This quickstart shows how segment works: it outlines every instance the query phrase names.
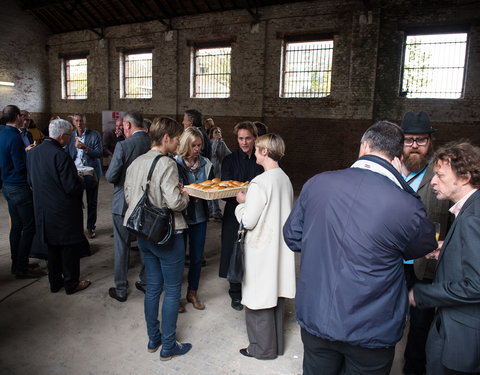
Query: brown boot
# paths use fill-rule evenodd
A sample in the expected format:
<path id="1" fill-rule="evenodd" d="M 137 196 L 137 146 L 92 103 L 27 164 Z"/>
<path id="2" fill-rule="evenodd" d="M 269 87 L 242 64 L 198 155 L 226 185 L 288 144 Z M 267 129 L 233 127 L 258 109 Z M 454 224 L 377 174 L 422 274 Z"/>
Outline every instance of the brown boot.
<path id="1" fill-rule="evenodd" d="M 178 313 L 185 313 L 186 311 L 186 310 L 184 306 L 181 302 L 179 302 Z"/>
<path id="2" fill-rule="evenodd" d="M 188 302 L 192 303 L 193 307 L 199 310 L 201 310 L 205 309 L 205 305 L 197 298 L 197 291 L 189 290 L 187 292 L 187 296 L 186 298 Z"/>

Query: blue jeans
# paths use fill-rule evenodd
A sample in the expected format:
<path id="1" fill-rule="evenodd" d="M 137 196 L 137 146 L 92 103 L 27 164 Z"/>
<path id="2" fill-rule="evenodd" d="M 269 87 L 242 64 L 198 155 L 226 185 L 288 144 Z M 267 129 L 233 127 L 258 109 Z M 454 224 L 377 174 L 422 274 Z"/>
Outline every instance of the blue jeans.
<path id="1" fill-rule="evenodd" d="M 190 225 L 187 232 L 189 240 L 189 255 L 190 263 L 188 275 L 188 290 L 198 291 L 199 283 L 201 272 L 201 268 L 202 258 L 204 253 L 204 249 L 206 234 L 207 222 L 196 224 Z"/>
<path id="2" fill-rule="evenodd" d="M 147 326 L 147 333 L 151 341 L 158 342 L 161 336 L 163 348 L 167 350 L 171 349 L 175 344 L 175 339 L 176 327 L 181 290 L 181 285 L 183 273 L 185 253 L 185 247 L 183 233 L 173 235 L 171 239 L 164 245 L 158 245 L 140 238 L 137 238 L 138 247 L 142 253 L 145 266 L 147 287 L 144 300 L 145 318 Z M 158 318 L 160 295 L 164 289 L 165 293 L 162 307 L 161 332 Z"/>
<path id="3" fill-rule="evenodd" d="M 29 256 L 35 231 L 35 224 L 32 192 L 29 186 L 25 185 L 21 186 L 9 185 L 3 185 L 3 194 L 8 204 L 8 208 L 11 219 L 11 228 L 9 237 L 11 252 L 12 266 L 12 270 L 17 271 L 26 271 L 27 269 Z"/>

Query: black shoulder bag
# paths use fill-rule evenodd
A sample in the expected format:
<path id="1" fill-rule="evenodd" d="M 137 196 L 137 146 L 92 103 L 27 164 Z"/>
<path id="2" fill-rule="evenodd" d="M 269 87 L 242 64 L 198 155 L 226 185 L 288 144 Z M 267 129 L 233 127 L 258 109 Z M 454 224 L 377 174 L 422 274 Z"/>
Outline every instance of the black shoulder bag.
<path id="1" fill-rule="evenodd" d="M 244 248 L 245 234 L 245 230 L 242 222 L 240 222 L 237 239 L 234 244 L 233 250 L 231 256 L 227 276 L 228 281 L 235 283 L 240 283 L 243 281 L 244 273 L 244 254 L 245 250 Z"/>
<path id="2" fill-rule="evenodd" d="M 173 212 L 167 208 L 160 208 L 152 205 L 148 197 L 149 186 L 152 175 L 158 160 L 165 155 L 158 155 L 154 160 L 150 168 L 148 175 L 144 193 L 132 212 L 126 223 L 126 228 L 133 234 L 143 239 L 160 245 L 166 243 L 170 238 L 174 231 L 174 221 Z"/>

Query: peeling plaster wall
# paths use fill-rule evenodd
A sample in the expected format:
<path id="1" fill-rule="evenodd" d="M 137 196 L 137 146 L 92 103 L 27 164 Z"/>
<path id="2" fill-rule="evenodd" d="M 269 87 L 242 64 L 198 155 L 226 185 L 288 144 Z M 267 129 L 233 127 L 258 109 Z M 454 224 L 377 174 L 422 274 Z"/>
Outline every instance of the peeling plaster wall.
<path id="1" fill-rule="evenodd" d="M 0 86 L 0 104 L 2 108 L 9 104 L 14 104 L 31 112 L 32 116 L 37 122 L 43 118 L 43 114 L 50 111 L 50 97 L 48 79 L 48 64 L 46 47 L 48 36 L 48 29 L 33 17 L 22 11 L 17 1 L 3 1 L 0 16 L 0 61 L 0 81 L 10 81 L 15 83 L 15 87 Z"/>

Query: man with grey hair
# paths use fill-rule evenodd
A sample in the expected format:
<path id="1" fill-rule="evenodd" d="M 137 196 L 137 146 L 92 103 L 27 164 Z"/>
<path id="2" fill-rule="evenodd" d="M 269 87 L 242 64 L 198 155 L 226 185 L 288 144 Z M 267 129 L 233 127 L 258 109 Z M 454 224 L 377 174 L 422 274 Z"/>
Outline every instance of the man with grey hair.
<path id="1" fill-rule="evenodd" d="M 27 152 L 27 161 L 28 181 L 32 188 L 38 240 L 48 247 L 48 265 L 50 289 L 53 294 L 57 292 L 64 286 L 66 294 L 73 294 L 86 288 L 91 284 L 89 280 L 79 281 L 80 269 L 80 254 L 81 246 L 84 240 L 82 203 L 83 187 L 82 178 L 78 176 L 77 170 L 73 161 L 63 148 L 70 140 L 72 132 L 72 124 L 59 118 L 49 123 L 49 136 L 38 146 Z"/>
<path id="2" fill-rule="evenodd" d="M 132 111 L 126 113 L 123 119 L 123 129 L 126 139 L 117 143 L 108 169 L 106 173 L 106 178 L 109 182 L 114 184 L 114 189 L 112 199 L 112 213 L 114 236 L 114 275 L 115 287 L 109 288 L 109 296 L 120 302 L 126 301 L 128 288 L 128 272 L 130 248 L 130 234 L 127 229 L 123 226 L 124 217 L 127 207 L 124 195 L 124 185 L 127 169 L 134 160 L 139 156 L 145 153 L 150 149 L 151 143 L 150 139 L 143 126 L 143 117 L 141 113 Z M 142 269 L 140 273 L 140 280 L 135 283 L 136 288 L 144 292 L 145 288 L 144 268 L 142 264 Z"/>
<path id="3" fill-rule="evenodd" d="M 428 220 L 424 206 L 400 174 L 404 137 L 401 128 L 391 122 L 380 121 L 369 128 L 362 137 L 359 158 L 350 168 L 318 174 L 306 183 L 284 227 L 284 239 L 291 250 L 301 252 L 301 269 L 296 295 L 296 308 L 304 349 L 304 375 L 353 373 L 378 375 L 390 373 L 395 351 L 395 345 L 402 337 L 408 308 L 407 291 L 402 260 L 421 257 L 437 248 L 434 225 Z"/>
<path id="4" fill-rule="evenodd" d="M 87 229 L 86 234 L 88 238 L 93 239 L 96 235 L 95 228 L 96 228 L 99 179 L 102 175 L 102 171 L 100 159 L 103 153 L 102 139 L 99 132 L 86 128 L 86 118 L 84 114 L 76 113 L 73 117 L 73 124 L 76 128 L 67 147 L 68 152 L 74 161 L 76 166 L 81 167 L 87 166 L 94 168 L 94 176 L 88 175 L 84 176 L 85 188 L 87 203 Z"/>

